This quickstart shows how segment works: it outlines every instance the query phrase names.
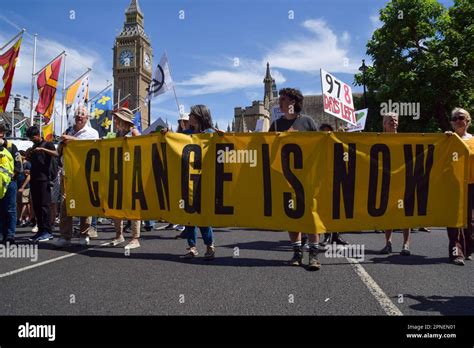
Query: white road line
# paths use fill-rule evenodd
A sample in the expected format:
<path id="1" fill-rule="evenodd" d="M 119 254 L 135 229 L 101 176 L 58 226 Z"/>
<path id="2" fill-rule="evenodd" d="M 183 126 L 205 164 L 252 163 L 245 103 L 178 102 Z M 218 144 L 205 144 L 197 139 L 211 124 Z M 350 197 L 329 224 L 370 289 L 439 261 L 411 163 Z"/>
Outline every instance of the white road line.
<path id="1" fill-rule="evenodd" d="M 369 290 L 379 303 L 387 315 L 392 316 L 402 316 L 403 314 L 383 291 L 380 287 L 357 260 L 352 258 L 347 258 L 353 268 L 358 275 Z"/>
<path id="2" fill-rule="evenodd" d="M 1 274 L 0 275 L 0 279 L 35 268 L 58 261 L 71 257 L 81 254 L 85 252 L 97 249 L 106 245 L 110 243 L 111 242 L 107 242 L 105 243 L 99 245 L 99 246 L 92 248 L 86 249 L 76 253 L 72 253 L 55 258 L 38 263 L 18 269 Z"/>

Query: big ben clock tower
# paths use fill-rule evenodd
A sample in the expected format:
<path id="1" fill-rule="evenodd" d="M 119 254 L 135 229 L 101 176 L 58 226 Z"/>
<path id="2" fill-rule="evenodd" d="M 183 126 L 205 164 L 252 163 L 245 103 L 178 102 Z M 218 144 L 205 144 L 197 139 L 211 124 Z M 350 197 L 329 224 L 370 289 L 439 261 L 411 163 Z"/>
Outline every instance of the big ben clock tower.
<path id="1" fill-rule="evenodd" d="M 120 97 L 122 98 L 129 94 L 129 106 L 132 111 L 140 106 L 142 120 L 142 128 L 145 129 L 148 125 L 148 106 L 145 100 L 147 93 L 147 89 L 152 79 L 152 50 L 150 40 L 144 30 L 144 17 L 139 5 L 138 0 L 132 0 L 125 14 L 126 19 L 121 33 L 116 37 L 113 52 L 114 101 L 118 101 L 118 93 L 120 89 Z"/>

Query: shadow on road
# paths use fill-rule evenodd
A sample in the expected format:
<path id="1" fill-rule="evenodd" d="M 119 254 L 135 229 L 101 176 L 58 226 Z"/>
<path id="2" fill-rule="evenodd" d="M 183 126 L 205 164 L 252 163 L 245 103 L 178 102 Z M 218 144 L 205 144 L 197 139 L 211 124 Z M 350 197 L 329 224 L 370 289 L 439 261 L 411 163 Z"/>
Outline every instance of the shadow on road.
<path id="1" fill-rule="evenodd" d="M 369 260 L 376 264 L 388 264 L 411 265 L 416 266 L 423 265 L 444 264 L 448 263 L 448 257 L 429 258 L 426 256 L 420 255 L 416 255 L 404 256 L 397 254 L 393 254 L 391 255 L 376 257 Z M 380 255 L 379 252 L 373 251 L 366 251 L 365 253 L 368 255 L 373 254 Z"/>
<path id="2" fill-rule="evenodd" d="M 287 252 L 291 251 L 291 247 L 288 241 L 254 241 L 256 242 L 239 243 L 224 245 L 219 245 L 219 247 L 225 247 L 233 249 L 233 248 L 237 247 L 244 250 L 251 250 L 274 251 L 282 251 Z"/>
<path id="3" fill-rule="evenodd" d="M 474 315 L 474 297 L 464 296 L 460 296 L 448 297 L 435 295 L 426 297 L 426 296 L 403 295 L 405 298 L 409 298 L 419 302 L 410 306 L 413 310 L 425 312 L 436 312 L 442 315 Z"/>
<path id="4" fill-rule="evenodd" d="M 102 249 L 97 249 L 88 251 L 82 254 L 91 257 L 97 257 L 114 258 L 140 260 L 158 260 L 172 262 L 209 266 L 255 267 L 279 267 L 281 266 L 288 267 L 287 261 L 237 257 L 221 257 L 217 256 L 213 261 L 207 261 L 199 256 L 194 259 L 189 260 L 180 258 L 181 255 L 157 253 L 135 253 L 131 252 L 130 256 L 125 256 L 124 253 L 118 253 L 116 251 L 108 251 L 106 247 Z"/>

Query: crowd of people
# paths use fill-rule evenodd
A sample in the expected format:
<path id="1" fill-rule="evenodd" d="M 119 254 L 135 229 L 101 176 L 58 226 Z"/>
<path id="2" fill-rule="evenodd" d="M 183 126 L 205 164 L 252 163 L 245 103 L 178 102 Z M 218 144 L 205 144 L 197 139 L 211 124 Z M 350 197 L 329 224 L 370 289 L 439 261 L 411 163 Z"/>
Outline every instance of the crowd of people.
<path id="1" fill-rule="evenodd" d="M 58 249 L 72 246 L 73 230 L 73 217 L 67 216 L 65 202 L 65 175 L 62 163 L 63 148 L 69 143 L 75 141 L 99 139 L 98 132 L 89 125 L 89 113 L 86 107 L 79 107 L 75 112 L 74 125 L 68 128 L 62 136 L 58 147 L 42 138 L 38 127 L 32 126 L 27 129 L 26 136 L 33 142 L 33 146 L 25 152 L 19 151 L 13 143 L 5 138 L 6 128 L 0 124 L 0 228 L 3 244 L 14 244 L 16 226 L 31 226 L 35 234 L 29 239 L 33 242 L 45 242 L 53 239 L 53 226 L 59 222 L 59 239 L 53 243 Z M 279 106 L 283 116 L 270 124 L 270 132 L 321 131 L 334 131 L 330 125 L 322 124 L 319 128 L 311 117 L 301 114 L 303 103 L 303 96 L 299 90 L 292 88 L 284 88 L 279 91 Z M 309 257 L 307 267 L 311 270 L 318 270 L 322 266 L 317 255 L 327 249 L 327 245 L 333 243 L 344 246 L 348 244 L 338 233 L 326 233 L 322 241 L 319 234 L 305 234 L 300 231 L 288 231 L 289 239 L 294 254 L 288 265 L 303 266 L 304 249 L 308 251 Z M 468 189 L 468 205 L 467 214 L 468 226 L 464 228 L 447 227 L 449 243 L 449 260 L 455 265 L 464 265 L 466 260 L 472 260 L 472 252 L 474 247 L 473 234 L 474 185 L 469 184 Z M 170 223 L 166 228 L 172 228 L 182 232 L 176 237 L 187 239 L 187 251 L 182 257 L 188 259 L 198 257 L 197 240 L 199 230 L 206 248 L 204 259 L 213 260 L 216 254 L 214 233 L 211 226 L 183 226 Z M 213 126 L 211 112 L 206 105 L 195 105 L 190 108 L 189 114 L 183 114 L 178 121 L 178 132 L 186 134 L 213 133 L 224 134 Z M 137 220 L 125 221 L 114 219 L 115 236 L 107 246 L 116 247 L 124 245 L 126 249 L 140 248 L 140 237 L 142 222 Z M 122 107 L 112 113 L 116 137 L 141 136 L 133 122 L 133 113 L 128 109 Z M 452 112 L 450 120 L 453 130 L 448 135 L 456 134 L 465 141 L 473 136 L 467 131 L 471 123 L 471 116 L 465 109 L 455 108 Z M 86 246 L 90 243 L 90 238 L 97 237 L 98 217 L 80 217 L 79 230 L 79 244 Z M 383 132 L 396 133 L 398 126 L 398 115 L 394 113 L 383 114 Z M 385 230 L 385 246 L 381 249 L 380 254 L 389 254 L 393 252 L 392 245 L 393 230 Z M 409 246 L 410 236 L 410 229 L 403 229 L 403 242 L 400 254 L 406 256 L 411 254 Z M 124 232 L 127 228 L 131 230 L 131 240 L 125 244 Z M 145 220 L 144 227 L 146 231 L 150 231 L 153 223 Z M 164 135 L 169 131 L 165 128 L 160 130 Z M 424 226 L 420 230 L 429 231 Z"/>

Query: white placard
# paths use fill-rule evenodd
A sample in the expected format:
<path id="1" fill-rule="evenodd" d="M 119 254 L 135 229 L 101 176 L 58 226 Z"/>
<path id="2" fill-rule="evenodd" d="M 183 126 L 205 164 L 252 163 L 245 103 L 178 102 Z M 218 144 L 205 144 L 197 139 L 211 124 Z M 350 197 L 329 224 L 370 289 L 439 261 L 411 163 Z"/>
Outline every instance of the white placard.
<path id="1" fill-rule="evenodd" d="M 346 130 L 348 132 L 354 132 L 363 131 L 365 128 L 366 121 L 367 119 L 368 109 L 361 109 L 363 110 L 359 110 L 355 111 L 356 118 L 357 122 L 357 125 L 355 126 L 350 125 Z"/>
<path id="2" fill-rule="evenodd" d="M 356 126 L 357 123 L 353 103 L 353 99 L 351 87 L 347 84 L 339 80 L 329 73 L 322 69 L 321 70 L 321 78 L 323 98 L 324 112 L 330 114 L 343 121 Z"/>

